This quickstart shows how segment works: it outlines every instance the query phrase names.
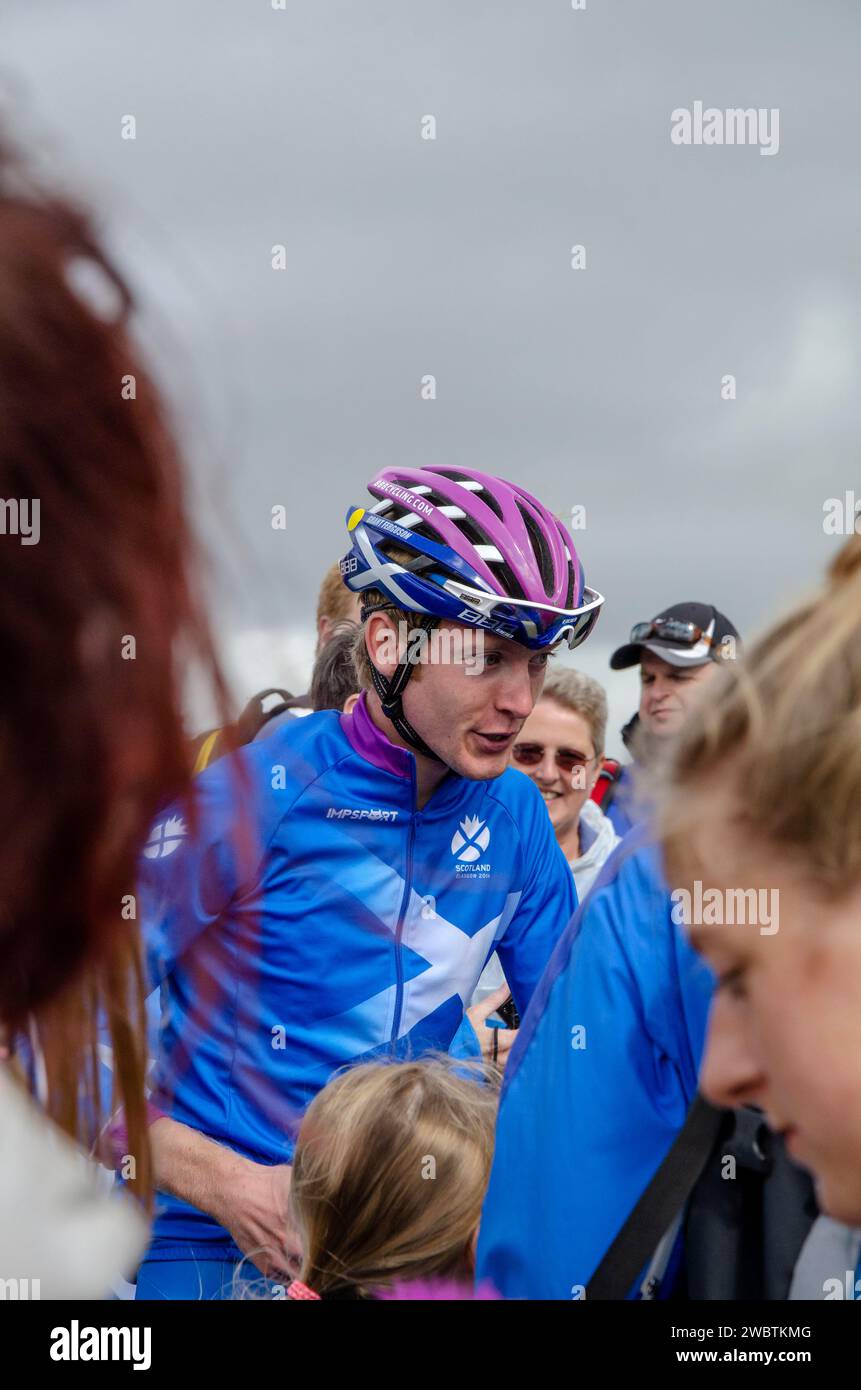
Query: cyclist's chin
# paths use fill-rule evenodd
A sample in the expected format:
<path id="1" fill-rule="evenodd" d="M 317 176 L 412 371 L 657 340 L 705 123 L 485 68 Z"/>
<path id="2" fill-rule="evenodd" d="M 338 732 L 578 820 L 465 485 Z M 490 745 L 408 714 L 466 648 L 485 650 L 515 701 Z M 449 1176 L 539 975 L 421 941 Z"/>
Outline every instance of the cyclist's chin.
<path id="1" fill-rule="evenodd" d="M 453 755 L 447 759 L 453 770 L 459 775 L 472 780 L 487 780 L 500 776 L 509 765 L 509 747 L 499 750 L 476 749 L 473 741 L 468 738 L 460 741 Z"/>

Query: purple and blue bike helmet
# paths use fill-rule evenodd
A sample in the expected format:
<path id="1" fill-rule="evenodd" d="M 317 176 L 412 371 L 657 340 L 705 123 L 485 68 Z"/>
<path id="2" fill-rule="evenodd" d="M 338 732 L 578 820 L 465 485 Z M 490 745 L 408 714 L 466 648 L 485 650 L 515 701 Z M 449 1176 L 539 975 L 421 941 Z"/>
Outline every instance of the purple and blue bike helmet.
<path id="1" fill-rule="evenodd" d="M 475 470 L 446 464 L 420 468 L 386 468 L 367 485 L 378 501 L 371 509 L 353 508 L 346 514 L 351 550 L 339 564 L 345 584 L 356 593 L 373 588 L 384 594 L 385 604 L 427 615 L 422 625 L 428 630 L 442 618 L 511 639 L 533 650 L 543 650 L 565 640 L 574 649 L 591 633 L 604 599 L 585 584 L 583 569 L 570 533 L 552 513 L 523 488 Z M 375 680 L 385 711 L 403 734 L 400 697 L 412 668 L 407 666 L 391 681 Z M 429 752 L 412 729 L 410 743 Z M 393 560 L 392 550 L 409 555 L 407 560 Z"/>

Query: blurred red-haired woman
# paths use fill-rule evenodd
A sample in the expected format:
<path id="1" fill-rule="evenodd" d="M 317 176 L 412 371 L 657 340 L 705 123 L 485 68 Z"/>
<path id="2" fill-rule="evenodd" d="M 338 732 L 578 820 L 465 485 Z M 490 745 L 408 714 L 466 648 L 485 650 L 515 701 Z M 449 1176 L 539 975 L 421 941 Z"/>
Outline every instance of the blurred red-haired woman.
<path id="1" fill-rule="evenodd" d="M 45 1109 L 69 1135 L 90 1148 L 110 1110 L 123 1104 L 136 1171 L 131 1187 L 146 1204 L 152 1187 L 144 1102 L 145 1038 L 134 892 L 136 859 L 155 811 L 186 784 L 190 764 L 181 716 L 179 657 L 201 660 L 221 692 L 209 636 L 190 577 L 194 553 L 186 521 L 178 455 L 163 409 L 128 337 L 131 296 L 99 244 L 88 216 L 64 199 L 39 190 L 7 150 L 0 151 L 0 665 L 4 675 L 0 703 L 0 1026 L 10 1051 L 25 1034 L 34 1042 Z M 37 1222 L 39 1202 L 50 1208 L 40 1184 L 26 1210 L 27 1173 L 11 1169 L 46 1151 L 13 1079 L 15 1059 L 0 1071 L 0 1212 L 0 1276 L 27 1277 L 27 1270 L 9 1267 L 17 1248 L 43 1249 L 27 1222 Z M 100 1018 L 109 1028 L 116 1094 L 100 1095 L 96 1029 Z M 45 1297 L 48 1269 L 31 1271 Z M 63 1289 L 89 1288 L 72 1273 Z"/>

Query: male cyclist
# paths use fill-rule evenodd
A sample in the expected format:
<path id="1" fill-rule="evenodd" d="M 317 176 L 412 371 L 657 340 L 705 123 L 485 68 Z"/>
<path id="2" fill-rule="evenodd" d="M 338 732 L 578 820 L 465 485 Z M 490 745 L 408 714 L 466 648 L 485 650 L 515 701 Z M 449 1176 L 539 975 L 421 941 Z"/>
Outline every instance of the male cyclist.
<path id="1" fill-rule="evenodd" d="M 153 1243 L 138 1277 L 138 1298 L 223 1296 L 243 1251 L 268 1273 L 284 1270 L 288 1166 L 299 1121 L 308 1103 L 340 1066 L 380 1056 L 400 1058 L 449 1047 L 488 956 L 495 948 L 522 1013 L 576 904 L 576 893 L 540 796 L 528 779 L 506 767 L 512 745 L 541 690 L 548 654 L 562 640 L 575 647 L 591 632 L 603 599 L 587 587 L 572 538 L 542 504 L 518 487 L 473 470 L 439 467 L 383 470 L 368 486 L 377 504 L 347 514 L 351 550 L 341 563 L 345 583 L 362 597 L 363 642 L 356 659 L 365 691 L 350 716 L 328 711 L 292 723 L 207 770 L 196 782 L 194 806 L 165 814 L 146 849 L 141 894 L 150 969 L 162 986 L 162 1024 L 153 1098 L 166 1115 L 151 1126 L 161 1197 Z M 484 639 L 480 662 L 443 658 L 478 632 Z"/>

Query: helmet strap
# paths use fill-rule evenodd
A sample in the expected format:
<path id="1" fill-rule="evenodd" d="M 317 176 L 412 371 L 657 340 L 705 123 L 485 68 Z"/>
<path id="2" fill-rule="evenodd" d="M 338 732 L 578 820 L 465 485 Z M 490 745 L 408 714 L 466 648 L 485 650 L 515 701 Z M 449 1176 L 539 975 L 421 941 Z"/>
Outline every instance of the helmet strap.
<path id="1" fill-rule="evenodd" d="M 380 699 L 383 713 L 389 719 L 396 730 L 412 749 L 426 757 L 439 762 L 443 761 L 425 742 L 413 727 L 404 714 L 402 702 L 403 692 L 413 672 L 414 664 L 407 659 L 399 662 L 392 677 L 387 678 L 370 662 L 374 687 Z M 361 617 L 363 623 L 372 612 L 395 609 L 395 604 L 386 603 L 369 606 L 362 606 Z M 421 618 L 418 625 L 421 630 L 428 634 L 436 627 L 439 618 L 429 614 Z"/>

